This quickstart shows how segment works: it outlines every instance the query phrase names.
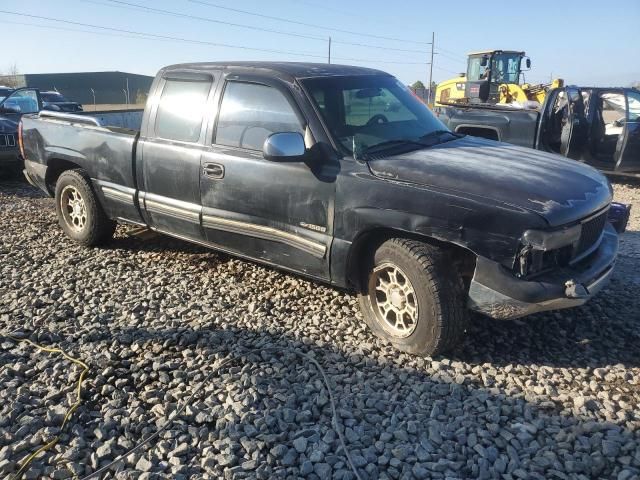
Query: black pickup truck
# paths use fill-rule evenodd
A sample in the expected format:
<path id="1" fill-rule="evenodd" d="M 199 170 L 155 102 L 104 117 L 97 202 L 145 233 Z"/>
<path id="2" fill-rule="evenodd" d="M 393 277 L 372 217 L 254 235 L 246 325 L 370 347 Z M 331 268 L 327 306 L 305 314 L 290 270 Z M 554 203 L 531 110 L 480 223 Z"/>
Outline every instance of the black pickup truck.
<path id="1" fill-rule="evenodd" d="M 516 108 L 511 104 L 439 104 L 434 109 L 435 115 L 453 131 L 528 147 L 562 155 L 588 164 L 610 174 L 640 174 L 640 91 L 633 88 L 601 88 L 568 86 L 548 91 L 544 104 L 534 109 Z"/>
<path id="2" fill-rule="evenodd" d="M 454 346 L 465 328 L 470 309 L 501 319 L 510 319 L 541 311 L 581 305 L 605 286 L 613 270 L 619 237 L 607 219 L 613 192 L 606 178 L 595 169 L 551 154 L 451 132 L 398 79 L 378 70 L 326 64 L 241 62 L 185 64 L 162 68 L 154 81 L 139 131 L 104 125 L 91 117 L 52 112 L 23 116 L 20 130 L 27 179 L 54 197 L 61 228 L 75 241 L 91 247 L 111 239 L 117 221 L 137 225 L 358 292 L 364 319 L 375 333 L 406 352 L 434 355 Z"/>

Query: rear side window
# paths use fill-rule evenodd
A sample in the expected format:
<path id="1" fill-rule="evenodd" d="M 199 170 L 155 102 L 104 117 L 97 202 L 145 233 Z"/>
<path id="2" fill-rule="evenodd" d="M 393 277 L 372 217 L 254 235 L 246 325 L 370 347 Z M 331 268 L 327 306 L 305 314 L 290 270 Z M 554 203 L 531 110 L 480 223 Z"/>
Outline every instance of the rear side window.
<path id="1" fill-rule="evenodd" d="M 155 133 L 159 138 L 191 142 L 196 142 L 199 138 L 208 95 L 211 86 L 211 81 L 192 81 L 167 79 L 161 95 L 155 123 Z"/>
<path id="2" fill-rule="evenodd" d="M 303 128 L 294 110 L 283 94 L 275 88 L 257 84 L 237 82 L 227 82 L 220 108 L 215 140 L 215 144 L 244 148 L 252 150 L 262 150 L 265 139 L 273 133 L 284 132 L 303 132 Z"/>

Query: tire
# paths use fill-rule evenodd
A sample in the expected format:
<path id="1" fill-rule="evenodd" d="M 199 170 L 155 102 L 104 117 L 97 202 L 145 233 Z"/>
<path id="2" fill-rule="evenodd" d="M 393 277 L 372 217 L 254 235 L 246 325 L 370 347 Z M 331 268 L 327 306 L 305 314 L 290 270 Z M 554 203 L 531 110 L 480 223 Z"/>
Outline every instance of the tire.
<path id="1" fill-rule="evenodd" d="M 88 175 L 82 169 L 66 170 L 61 174 L 56 183 L 55 194 L 56 211 L 60 225 L 66 235 L 83 246 L 94 246 L 102 244 L 111 239 L 117 223 L 109 219 L 100 205 L 91 185 Z"/>
<path id="2" fill-rule="evenodd" d="M 468 312 L 465 306 L 466 295 L 462 279 L 457 273 L 449 253 L 437 247 L 414 240 L 395 238 L 386 241 L 377 248 L 363 267 L 359 297 L 360 306 L 366 323 L 376 335 L 390 343 L 400 350 L 411 354 L 433 356 L 446 352 L 457 344 L 465 330 L 468 319 Z"/>

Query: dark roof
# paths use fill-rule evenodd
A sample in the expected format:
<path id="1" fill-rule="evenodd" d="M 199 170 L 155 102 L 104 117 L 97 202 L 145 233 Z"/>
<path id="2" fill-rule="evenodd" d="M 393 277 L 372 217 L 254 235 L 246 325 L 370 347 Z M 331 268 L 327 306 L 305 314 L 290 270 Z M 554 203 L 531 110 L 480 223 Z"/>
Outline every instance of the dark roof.
<path id="1" fill-rule="evenodd" d="M 38 73 L 27 73 L 23 75 L 32 77 L 35 76 L 78 76 L 87 75 L 91 76 L 96 75 L 102 75 L 106 74 L 115 75 L 113 74 L 121 75 L 138 76 L 149 77 L 153 78 L 153 75 L 149 75 L 118 71 L 102 71 L 80 72 L 60 72 Z"/>
<path id="2" fill-rule="evenodd" d="M 362 67 L 335 64 L 321 63 L 295 62 L 269 62 L 247 61 L 238 61 L 236 62 L 209 62 L 177 64 L 166 67 L 168 71 L 181 69 L 198 70 L 208 70 L 226 68 L 241 68 L 263 70 L 269 70 L 297 78 L 356 75 L 388 75 L 387 73 L 379 70 Z"/>

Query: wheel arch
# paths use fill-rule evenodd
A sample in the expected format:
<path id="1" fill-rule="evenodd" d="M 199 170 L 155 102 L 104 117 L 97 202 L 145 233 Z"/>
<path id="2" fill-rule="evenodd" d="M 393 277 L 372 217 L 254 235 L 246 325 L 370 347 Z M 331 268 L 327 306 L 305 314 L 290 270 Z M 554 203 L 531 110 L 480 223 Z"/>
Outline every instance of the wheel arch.
<path id="1" fill-rule="evenodd" d="M 45 179 L 45 184 L 48 192 L 51 196 L 55 196 L 55 186 L 58 179 L 63 172 L 75 169 L 81 169 L 82 166 L 72 161 L 61 158 L 56 157 L 48 159 L 47 168 Z"/>
<path id="2" fill-rule="evenodd" d="M 411 232 L 395 228 L 383 227 L 377 227 L 360 232 L 351 244 L 347 255 L 346 268 L 346 278 L 349 286 L 359 291 L 361 287 L 360 276 L 361 269 L 380 245 L 391 238 L 403 238 L 417 240 L 450 252 L 453 254 L 461 274 L 465 280 L 465 284 L 469 283 L 474 273 L 477 256 L 476 253 L 464 246 L 449 240 L 440 239 L 432 236 Z"/>

